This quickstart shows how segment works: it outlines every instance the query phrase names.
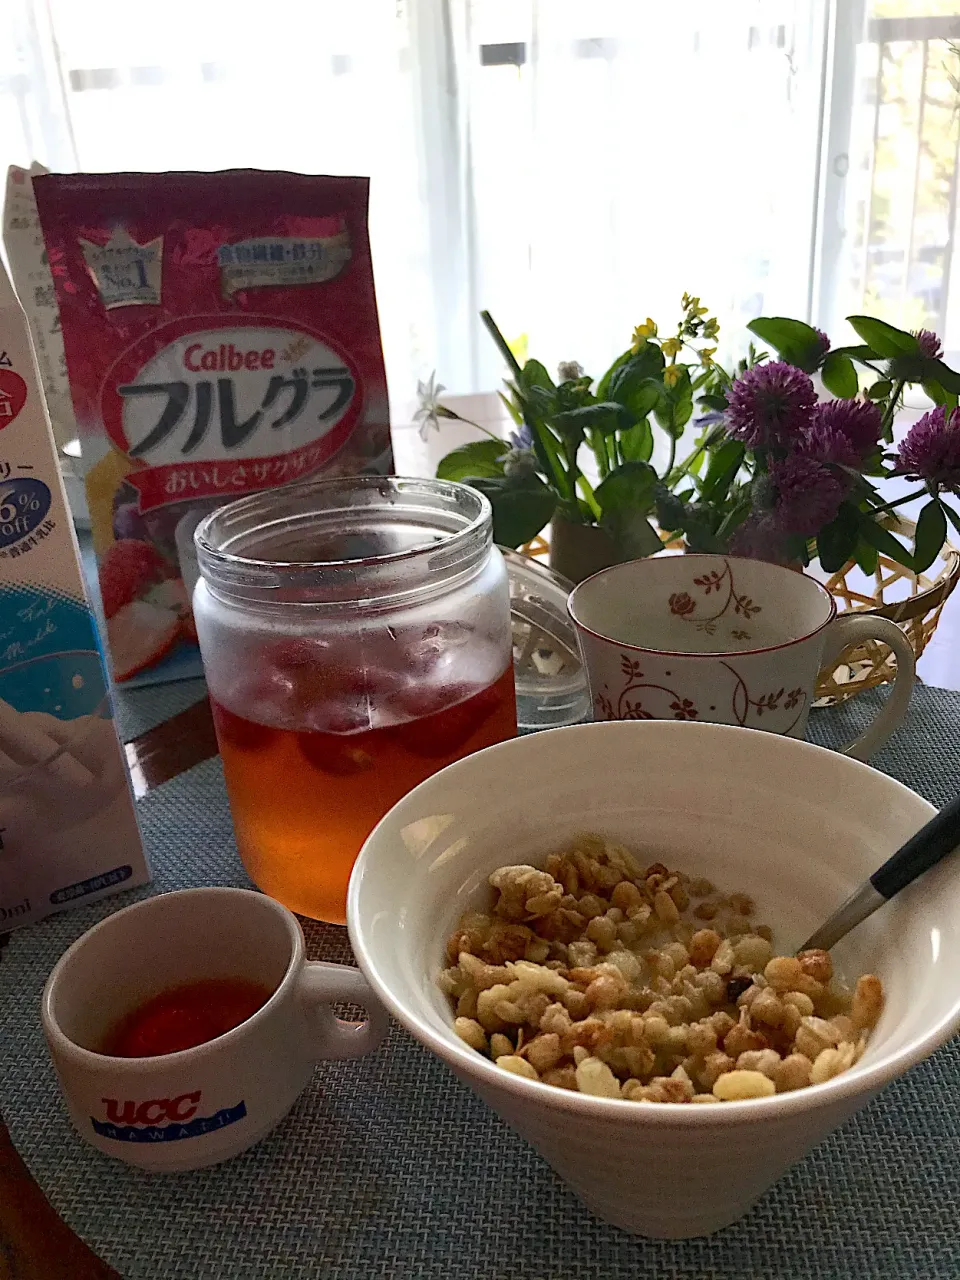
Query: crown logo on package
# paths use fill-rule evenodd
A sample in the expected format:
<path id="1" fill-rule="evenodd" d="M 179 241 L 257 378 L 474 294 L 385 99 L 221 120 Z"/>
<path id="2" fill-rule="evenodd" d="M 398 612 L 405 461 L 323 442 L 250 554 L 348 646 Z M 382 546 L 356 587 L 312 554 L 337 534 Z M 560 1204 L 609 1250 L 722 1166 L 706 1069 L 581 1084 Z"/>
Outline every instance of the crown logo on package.
<path id="1" fill-rule="evenodd" d="M 89 272 L 93 279 L 106 309 L 131 305 L 160 305 L 161 294 L 163 237 L 159 237 L 143 244 L 138 243 L 124 227 L 117 227 L 104 246 L 80 238 L 80 247 Z"/>

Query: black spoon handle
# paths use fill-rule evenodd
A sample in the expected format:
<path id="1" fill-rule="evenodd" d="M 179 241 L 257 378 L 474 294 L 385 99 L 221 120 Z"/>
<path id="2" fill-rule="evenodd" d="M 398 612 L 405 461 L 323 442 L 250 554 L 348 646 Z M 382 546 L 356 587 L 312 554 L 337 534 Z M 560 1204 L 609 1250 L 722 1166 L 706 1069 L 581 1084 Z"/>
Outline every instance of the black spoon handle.
<path id="1" fill-rule="evenodd" d="M 870 876 L 870 883 L 884 898 L 889 899 L 954 850 L 960 845 L 960 796 L 948 804 L 930 821 Z"/>

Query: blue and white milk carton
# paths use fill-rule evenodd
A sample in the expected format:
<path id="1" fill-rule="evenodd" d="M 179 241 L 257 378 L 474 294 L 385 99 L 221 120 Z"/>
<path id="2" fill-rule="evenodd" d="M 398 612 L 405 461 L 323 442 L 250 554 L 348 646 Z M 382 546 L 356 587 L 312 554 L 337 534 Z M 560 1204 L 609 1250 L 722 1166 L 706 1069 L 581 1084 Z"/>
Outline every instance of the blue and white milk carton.
<path id="1" fill-rule="evenodd" d="M 136 821 L 123 752 L 115 728 L 94 617 L 87 602 L 76 541 L 24 316 L 6 272 L 0 263 L 0 931 L 27 924 L 53 912 L 147 882 L 149 874 Z"/>

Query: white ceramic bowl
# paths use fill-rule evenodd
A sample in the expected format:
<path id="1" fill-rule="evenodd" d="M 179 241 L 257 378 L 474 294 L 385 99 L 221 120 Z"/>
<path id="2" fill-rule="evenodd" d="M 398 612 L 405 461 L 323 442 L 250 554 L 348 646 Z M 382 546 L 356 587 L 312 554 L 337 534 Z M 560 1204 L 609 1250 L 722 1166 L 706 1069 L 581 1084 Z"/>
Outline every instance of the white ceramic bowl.
<path id="1" fill-rule="evenodd" d="M 631 1232 L 668 1238 L 707 1234 L 737 1219 L 778 1176 L 894 1079 L 946 1041 L 960 1027 L 960 858 L 947 860 L 879 911 L 833 950 L 836 965 L 850 977 L 869 971 L 880 975 L 888 998 L 860 1064 L 826 1084 L 767 1099 L 708 1107 L 637 1103 L 580 1095 L 509 1074 L 463 1044 L 452 1030 L 452 1011 L 436 984 L 446 940 L 463 911 L 487 900 L 486 876 L 503 863 L 537 863 L 578 832 L 595 831 L 624 842 L 643 856 L 754 896 L 780 950 L 794 949 L 868 875 L 935 812 L 928 803 L 895 781 L 846 757 L 793 739 L 724 726 L 650 721 L 587 724 L 508 741 L 450 766 L 416 788 L 385 816 L 360 852 L 348 894 L 348 927 L 360 967 L 392 1014 L 536 1148 L 596 1215 Z"/>

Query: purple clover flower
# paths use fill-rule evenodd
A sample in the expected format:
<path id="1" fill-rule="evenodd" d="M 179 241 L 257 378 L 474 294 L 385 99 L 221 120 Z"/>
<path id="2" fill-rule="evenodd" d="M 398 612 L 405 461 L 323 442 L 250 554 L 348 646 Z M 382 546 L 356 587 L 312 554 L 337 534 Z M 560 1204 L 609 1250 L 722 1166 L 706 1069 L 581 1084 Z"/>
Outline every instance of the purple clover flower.
<path id="1" fill-rule="evenodd" d="M 799 452 L 793 452 L 783 459 L 771 463 L 769 472 L 757 479 L 754 489 L 754 509 L 736 531 L 730 545 L 731 554 L 777 563 L 789 563 L 788 537 L 813 537 L 836 517 L 845 488 L 828 466 Z"/>
<path id="2" fill-rule="evenodd" d="M 921 417 L 912 427 L 900 445 L 895 471 L 906 476 L 960 494 L 960 409 L 948 411 L 942 406 L 938 406 Z"/>
<path id="3" fill-rule="evenodd" d="M 882 417 L 879 406 L 868 400 L 837 399 L 818 404 L 814 409 L 810 425 L 804 433 L 801 448 L 803 453 L 821 462 L 857 467 L 877 449 L 882 427 Z"/>
<path id="4" fill-rule="evenodd" d="M 921 354 L 928 359 L 938 359 L 943 355 L 940 339 L 934 331 L 921 329 L 913 332 L 913 336 L 917 339 Z"/>
<path id="5" fill-rule="evenodd" d="M 823 330 L 816 328 L 815 331 L 820 342 L 822 354 L 826 354 L 830 349 L 830 340 L 828 336 Z"/>
<path id="6" fill-rule="evenodd" d="M 736 379 L 728 394 L 727 426 L 729 434 L 753 448 L 779 444 L 788 445 L 799 439 L 808 424 L 817 399 L 814 386 L 808 375 L 785 362 L 772 362 L 749 369 Z"/>
<path id="7" fill-rule="evenodd" d="M 808 537 L 815 535 L 836 517 L 843 497 L 843 486 L 830 469 L 813 458 L 796 452 L 770 464 L 769 477 L 776 490 L 776 502 L 769 514 L 774 527 L 784 534 Z"/>

